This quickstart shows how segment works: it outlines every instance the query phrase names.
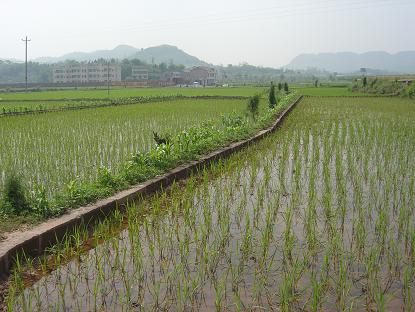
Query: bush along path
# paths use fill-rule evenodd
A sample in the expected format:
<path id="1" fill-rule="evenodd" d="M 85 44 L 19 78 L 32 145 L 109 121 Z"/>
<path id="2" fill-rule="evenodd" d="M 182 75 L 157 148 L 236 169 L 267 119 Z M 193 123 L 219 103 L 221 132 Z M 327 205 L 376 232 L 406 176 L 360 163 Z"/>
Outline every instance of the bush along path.
<path id="1" fill-rule="evenodd" d="M 267 108 L 258 113 L 258 110 L 252 111 L 252 101 L 258 101 L 258 96 L 249 100 L 246 115 L 239 115 L 235 113 L 223 115 L 221 123 L 207 122 L 172 135 L 155 146 L 147 152 L 138 152 L 125 163 L 117 173 L 112 172 L 111 168 L 101 167 L 97 179 L 93 182 L 86 182 L 76 179 L 67 184 L 59 195 L 48 200 L 46 188 L 42 186 L 30 191 L 25 191 L 21 180 L 18 175 L 12 174 L 10 181 L 6 185 L 0 204 L 0 219 L 6 222 L 10 219 L 23 216 L 38 221 L 61 215 L 71 209 L 86 205 L 119 192 L 139 183 L 143 182 L 163 173 L 172 168 L 199 158 L 201 156 L 230 143 L 250 137 L 259 130 L 267 127 L 274 121 L 276 116 L 290 105 L 298 97 L 294 92 L 280 97 L 278 104 L 272 108 Z"/>

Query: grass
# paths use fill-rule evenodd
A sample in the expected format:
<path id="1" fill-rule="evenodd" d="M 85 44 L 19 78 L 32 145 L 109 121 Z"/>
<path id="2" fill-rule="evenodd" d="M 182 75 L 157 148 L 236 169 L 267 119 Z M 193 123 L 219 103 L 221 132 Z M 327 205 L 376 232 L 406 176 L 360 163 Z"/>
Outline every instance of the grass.
<path id="1" fill-rule="evenodd" d="M 3 139 L 0 149 L 1 176 L 0 181 L 1 186 L 7 172 L 11 170 L 21 173 L 30 190 L 37 184 L 48 185 L 49 196 L 58 191 L 67 183 L 76 178 L 94 180 L 97 176 L 99 167 L 104 166 L 116 171 L 129 157 L 139 151 L 148 151 L 154 144 L 152 130 L 161 133 L 175 133 L 194 125 L 211 119 L 219 121 L 222 114 L 228 114 L 234 111 L 241 113 L 245 110 L 245 101 L 233 100 L 197 100 L 181 100 L 177 101 L 103 108 L 84 111 L 59 112 L 46 114 L 2 118 L 0 126 L 0 132 Z"/>
<path id="2" fill-rule="evenodd" d="M 37 111 L 41 111 L 47 109 L 58 109 L 62 108 L 80 106 L 87 105 L 91 105 L 91 102 L 79 101 L 49 101 L 45 102 L 39 101 L 0 101 L 0 114 L 5 115 L 12 112 L 20 112 Z M 96 101 L 99 103 L 111 103 L 107 100 L 103 100 L 101 101 Z"/>
<path id="3" fill-rule="evenodd" d="M 174 96 L 178 95 L 191 96 L 201 96 L 205 95 L 216 96 L 251 96 L 266 91 L 266 88 L 262 87 L 247 87 L 225 88 L 220 87 L 202 88 L 189 88 L 167 87 L 165 88 L 115 88 L 110 90 L 110 98 L 140 97 L 163 96 Z M 24 93 L 25 92 L 11 93 L 6 92 L 0 93 L 0 101 L 26 100 L 30 101 L 53 100 L 59 101 L 71 99 L 108 99 L 107 89 L 86 89 L 78 88 L 80 89 L 57 90 L 43 91 Z"/>
<path id="4" fill-rule="evenodd" d="M 348 87 L 317 87 L 319 88 L 313 87 L 299 87 L 294 89 L 300 94 L 308 96 L 323 96 L 328 97 L 328 96 L 332 97 L 341 96 L 339 97 L 348 96 L 367 96 L 367 94 L 363 93 L 354 92 L 350 91 Z"/>
<path id="5" fill-rule="evenodd" d="M 10 281 L 4 304 L 9 310 L 76 310 L 213 310 L 344 311 L 365 310 L 388 311 L 411 311 L 414 305 L 415 285 L 415 209 L 413 204 L 415 197 L 415 131 L 413 125 L 415 118 L 415 105 L 410 101 L 388 98 L 306 98 L 293 111 L 276 133 L 242 151 L 203 170 L 183 183 L 176 184 L 154 196 L 129 205 L 125 214 L 117 212 L 94 228 L 92 238 L 88 239 L 88 229 L 80 228 L 50 250 L 51 255 L 41 258 L 38 265 L 28 259 L 19 261 Z"/>
<path id="6" fill-rule="evenodd" d="M 0 117 L 9 116 L 25 115 L 39 113 L 47 113 L 51 112 L 72 110 L 89 109 L 120 106 L 136 104 L 144 104 L 162 102 L 172 102 L 176 100 L 184 100 L 189 99 L 193 100 L 208 99 L 212 100 L 229 99 L 248 99 L 248 97 L 224 96 L 185 96 L 178 95 L 174 96 L 161 96 L 139 97 L 128 98 L 106 99 L 84 99 L 78 100 L 74 99 L 70 100 L 52 101 L 48 100 L 28 101 L 4 101 L 0 102 Z"/>
<path id="7" fill-rule="evenodd" d="M 262 127 L 269 125 L 276 113 L 288 105 L 296 94 L 290 94 L 273 109 L 268 109 L 264 102 L 253 119 L 248 115 L 246 101 L 238 100 L 186 100 L 94 109 L 86 111 L 79 110 L 38 115 L 4 117 L 0 129 L 7 139 L 1 147 L 0 154 L 3 165 L 1 173 L 0 186 L 3 182 L 0 206 L 0 219 L 6 223 L 13 216 L 26 216 L 43 219 L 62 214 L 71 208 L 75 208 L 109 196 L 116 192 L 153 177 L 181 163 L 196 159 L 200 155 L 227 144 L 232 141 L 246 138 Z M 16 187 L 7 189 L 3 181 L 8 181 L 11 176 L 17 176 Z M 154 142 L 154 133 L 170 139 L 161 143 Z M 26 205 L 12 204 L 21 202 Z"/>

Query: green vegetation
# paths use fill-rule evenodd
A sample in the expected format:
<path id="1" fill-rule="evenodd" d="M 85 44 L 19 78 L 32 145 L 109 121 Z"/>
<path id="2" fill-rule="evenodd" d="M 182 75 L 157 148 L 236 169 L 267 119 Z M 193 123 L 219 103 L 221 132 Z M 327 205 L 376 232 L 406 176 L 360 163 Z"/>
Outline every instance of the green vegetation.
<path id="1" fill-rule="evenodd" d="M 284 90 L 287 94 L 289 91 L 289 87 L 287 82 L 285 82 L 284 85 Z"/>
<path id="2" fill-rule="evenodd" d="M 247 137 L 260 128 L 269 124 L 277 111 L 284 107 L 294 98 L 292 93 L 273 110 L 268 109 L 263 105 L 259 108 L 260 96 L 256 96 L 256 109 L 254 123 L 246 115 L 245 100 L 186 100 L 117 107 L 100 108 L 86 111 L 74 111 L 12 117 L 4 117 L 0 126 L 0 132 L 4 139 L 0 148 L 0 161 L 3 165 L 0 186 L 7 177 L 7 172 L 13 170 L 19 172 L 27 185 L 30 204 L 25 210 L 10 210 L 6 204 L 0 207 L 3 215 L 27 215 L 45 218 L 63 213 L 69 208 L 80 206 L 110 195 L 129 186 L 146 180 L 180 163 L 195 159 L 200 155 L 235 140 Z M 161 133 L 169 135 L 171 139 L 154 145 L 155 133 Z"/>
<path id="3" fill-rule="evenodd" d="M 52 101 L 48 100 L 28 101 L 23 100 L 19 101 L 16 100 L 11 102 L 5 101 L 0 102 L 0 116 L 24 115 L 28 114 L 70 110 L 99 108 L 102 107 L 109 107 L 136 104 L 160 102 L 172 102 L 176 100 L 186 100 L 193 99 L 191 100 L 207 99 L 211 100 L 236 99 L 242 99 L 246 97 L 230 96 L 217 96 L 213 95 L 209 96 L 185 96 L 181 95 L 171 96 L 164 96 L 136 97 L 125 98 L 105 99 L 93 99 Z"/>
<path id="4" fill-rule="evenodd" d="M 277 103 L 277 101 L 275 91 L 275 86 L 272 81 L 271 84 L 271 88 L 270 86 L 268 101 L 269 99 L 269 106 L 270 108 L 274 108 Z"/>
<path id="5" fill-rule="evenodd" d="M 293 89 L 295 90 L 302 95 L 311 96 L 315 96 L 334 97 L 339 96 L 343 97 L 344 96 L 364 96 L 367 94 L 360 92 L 353 92 L 347 87 L 317 87 L 319 88 L 313 87 L 297 87 Z"/>
<path id="6" fill-rule="evenodd" d="M 9 214 L 18 215 L 27 210 L 28 208 L 28 204 L 22 183 L 21 178 L 12 172 L 13 173 L 7 173 L 7 177 L 4 184 L 4 188 L 2 201 L 0 205 L 2 211 L 1 212 L 7 215 Z"/>
<path id="7" fill-rule="evenodd" d="M 415 144 L 415 106 L 411 101 L 391 98 L 310 98 L 301 101 L 276 133 L 225 160 L 212 165 L 184 183 L 176 184 L 154 196 L 130 205 L 124 216 L 118 212 L 95 227 L 91 240 L 87 229 L 80 228 L 50 250 L 54 257 L 45 256 L 39 259 L 39 266 L 29 259 L 20 259 L 11 279 L 5 304 L 9 311 L 52 310 L 56 311 L 75 310 L 81 311 L 110 310 L 225 310 L 329 311 L 412 311 L 415 303 L 415 206 Z"/>
<path id="8" fill-rule="evenodd" d="M 215 68 L 220 75 L 220 83 L 228 83 L 242 85 L 254 85 L 261 84 L 265 85 L 272 81 L 289 81 L 290 83 L 307 81 L 310 82 L 315 80 L 315 74 L 327 81 L 332 78 L 329 72 L 317 70 L 300 70 L 278 69 L 269 67 L 255 66 L 244 63 L 239 65 L 215 66 Z M 146 49 L 143 54 L 140 52 L 131 58 L 120 61 L 121 69 L 122 82 L 131 79 L 131 71 L 133 65 L 137 65 L 147 67 L 150 80 L 156 81 L 161 78 L 162 73 L 169 71 L 183 71 L 185 67 L 189 67 L 203 65 L 207 65 L 196 58 L 186 54 L 181 51 L 181 56 L 176 54 L 177 48 L 169 52 L 162 52 L 162 55 L 157 55 L 160 51 L 158 52 L 153 49 Z M 25 72 L 24 63 L 16 63 L 9 61 L 4 61 L 0 60 L 0 84 L 8 83 L 11 84 L 24 82 Z M 30 75 L 29 83 L 51 83 L 53 65 L 33 62 L 28 62 L 28 70 Z M 107 63 L 108 59 L 102 59 L 100 55 L 96 55 L 88 61 Z M 48 60 L 53 64 L 58 60 Z M 152 64 L 155 58 L 157 63 Z M 116 60 L 112 59 L 109 61 L 113 62 Z M 75 62 L 73 61 L 67 60 L 67 62 Z"/>
<path id="9" fill-rule="evenodd" d="M 184 88 L 173 87 L 171 88 L 115 88 L 110 90 L 110 98 L 113 99 L 131 97 L 146 97 L 175 96 L 179 95 L 188 96 L 245 96 L 251 96 L 260 93 L 266 92 L 268 88 L 260 87 L 248 87 L 224 88 L 220 87 L 204 88 Z M 73 99 L 79 100 L 88 99 L 108 99 L 108 94 L 106 88 L 100 89 L 77 89 L 42 91 L 32 92 L 27 93 L 21 92 L 6 92 L 0 93 L 0 106 L 2 101 L 25 100 L 31 101 L 44 100 L 53 100 L 57 101 Z"/>
<path id="10" fill-rule="evenodd" d="M 0 83 L 13 83 L 20 82 L 20 83 L 25 81 L 25 64 L 21 62 L 19 63 L 15 63 L 13 62 L 0 60 Z M 28 71 L 30 74 L 30 81 L 35 83 L 46 82 L 52 82 L 52 66 L 49 64 L 42 64 L 34 62 L 28 62 Z"/>
<path id="11" fill-rule="evenodd" d="M 61 191 L 70 181 L 92 181 L 97 179 L 99 168 L 103 167 L 110 168 L 115 173 L 135 153 L 149 151 L 154 144 L 152 136 L 152 130 L 165 133 L 176 133 L 199 123 L 210 120 L 220 120 L 221 114 L 228 114 L 234 111 L 241 112 L 245 109 L 243 100 L 219 100 L 215 101 L 205 100 L 181 100 L 175 101 L 117 107 L 100 108 L 86 111 L 78 111 L 60 112 L 37 115 L 28 115 L 16 117 L 5 117 L 1 119 L 0 130 L 2 141 L 0 148 L 0 163 L 2 163 L 0 179 L 1 190 L 7 172 L 13 170 L 20 173 L 30 190 L 34 189 L 37 185 L 47 186 L 48 197 L 52 197 Z"/>
<path id="12" fill-rule="evenodd" d="M 255 122 L 259 114 L 259 109 L 260 95 L 255 95 L 248 100 L 248 105 L 247 110 L 248 108 L 249 113 Z"/>
<path id="13" fill-rule="evenodd" d="M 356 80 L 352 86 L 351 86 L 350 90 L 354 92 L 358 92 L 375 95 L 379 95 L 400 96 L 415 99 L 415 84 L 413 81 L 411 84 L 411 79 L 407 79 L 403 77 L 394 79 L 376 78 L 378 77 L 371 78 L 367 78 L 365 77 L 361 80 Z"/>

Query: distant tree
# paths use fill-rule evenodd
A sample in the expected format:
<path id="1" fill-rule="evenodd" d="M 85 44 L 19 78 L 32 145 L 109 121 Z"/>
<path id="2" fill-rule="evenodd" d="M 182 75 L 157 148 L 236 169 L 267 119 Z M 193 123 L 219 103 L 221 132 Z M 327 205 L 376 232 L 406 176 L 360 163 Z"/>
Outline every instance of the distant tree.
<path id="1" fill-rule="evenodd" d="M 254 120 L 255 121 L 259 113 L 259 109 L 260 95 L 259 96 L 258 94 L 251 97 L 248 102 L 248 111 L 251 115 Z"/>
<path id="2" fill-rule="evenodd" d="M 131 62 L 132 65 L 138 66 L 142 65 L 146 65 L 147 64 L 139 59 L 132 59 Z"/>
<path id="3" fill-rule="evenodd" d="M 288 83 L 286 81 L 284 84 L 284 91 L 288 93 L 289 91 Z"/>
<path id="4" fill-rule="evenodd" d="M 158 67 L 159 67 L 159 71 L 162 72 L 168 71 L 167 70 L 167 64 L 163 62 L 161 63 L 160 63 Z"/>
<path id="5" fill-rule="evenodd" d="M 270 108 L 274 108 L 277 103 L 277 100 L 275 94 L 275 87 L 272 81 L 271 84 L 269 92 L 269 106 Z"/>
<path id="6" fill-rule="evenodd" d="M 129 77 L 132 75 L 132 65 L 129 59 L 123 59 L 121 63 L 121 79 L 124 81 Z"/>
<path id="7" fill-rule="evenodd" d="M 363 87 L 366 87 L 367 85 L 367 77 L 365 77 L 367 76 L 363 77 Z"/>
<path id="8" fill-rule="evenodd" d="M 280 81 L 278 84 L 278 91 L 281 91 L 283 87 L 282 83 Z"/>
<path id="9" fill-rule="evenodd" d="M 317 89 L 318 85 L 318 81 L 319 82 L 317 78 L 314 83 L 314 85 Z"/>

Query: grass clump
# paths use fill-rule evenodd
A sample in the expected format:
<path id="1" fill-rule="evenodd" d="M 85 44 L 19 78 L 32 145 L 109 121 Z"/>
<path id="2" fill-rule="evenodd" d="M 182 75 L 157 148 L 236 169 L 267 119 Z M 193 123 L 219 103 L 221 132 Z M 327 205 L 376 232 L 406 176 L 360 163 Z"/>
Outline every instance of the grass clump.
<path id="1" fill-rule="evenodd" d="M 24 187 L 20 176 L 13 172 L 7 175 L 4 185 L 2 202 L 1 203 L 1 210 L 2 214 L 7 215 L 13 214 L 14 215 L 21 215 L 27 213 L 29 208 L 29 204 L 26 196 L 26 192 Z"/>

